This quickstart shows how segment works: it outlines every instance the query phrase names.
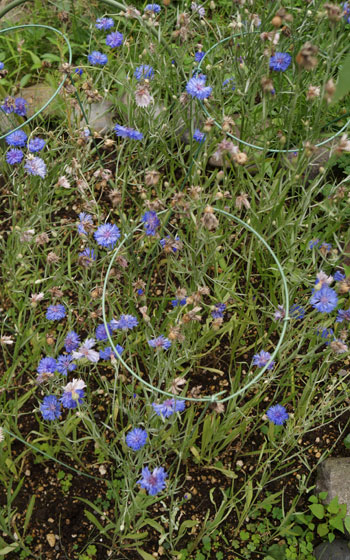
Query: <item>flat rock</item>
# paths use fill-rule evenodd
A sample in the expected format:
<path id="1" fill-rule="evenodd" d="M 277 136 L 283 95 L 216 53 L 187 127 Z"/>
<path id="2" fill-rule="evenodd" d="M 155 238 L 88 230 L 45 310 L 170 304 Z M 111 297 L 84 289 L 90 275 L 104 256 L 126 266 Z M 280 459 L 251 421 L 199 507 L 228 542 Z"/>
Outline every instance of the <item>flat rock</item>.
<path id="1" fill-rule="evenodd" d="M 317 472 L 316 489 L 316 493 L 323 492 L 327 492 L 328 494 L 325 503 L 329 503 L 335 496 L 338 496 L 339 504 L 345 503 L 347 506 L 347 513 L 350 514 L 350 458 L 328 458 L 319 465 Z"/>
<path id="2" fill-rule="evenodd" d="M 113 118 L 115 110 L 115 105 L 111 102 L 107 100 L 102 100 L 101 102 L 89 104 L 83 104 L 89 123 L 89 126 L 95 131 L 99 133 L 106 132 L 112 130 L 115 118 Z M 80 121 L 80 126 L 83 127 L 87 124 L 86 123 L 79 107 L 75 112 L 77 116 Z"/>
<path id="3" fill-rule="evenodd" d="M 28 117 L 30 117 L 43 107 L 55 92 L 55 89 L 49 85 L 45 83 L 39 83 L 34 85 L 22 88 L 19 95 L 25 99 L 28 103 L 28 109 L 27 113 Z M 59 94 L 54 99 L 43 112 L 43 115 L 49 116 L 48 115 L 52 116 L 57 114 L 59 109 L 60 103 Z"/>
<path id="4" fill-rule="evenodd" d="M 348 541 L 341 539 L 336 539 L 331 543 L 327 542 L 319 545 L 314 549 L 313 554 L 317 560 L 350 560 L 350 552 L 349 545 Z"/>

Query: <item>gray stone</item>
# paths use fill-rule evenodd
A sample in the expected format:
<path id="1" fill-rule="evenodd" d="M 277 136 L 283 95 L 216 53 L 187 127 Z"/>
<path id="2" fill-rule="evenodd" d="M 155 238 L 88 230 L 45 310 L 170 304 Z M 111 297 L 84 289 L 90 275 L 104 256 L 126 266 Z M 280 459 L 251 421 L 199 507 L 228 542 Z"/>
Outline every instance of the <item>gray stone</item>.
<path id="1" fill-rule="evenodd" d="M 338 496 L 339 504 L 347 504 L 347 513 L 350 514 L 350 458 L 328 458 L 319 465 L 317 472 L 316 489 L 316 493 L 323 492 L 327 492 L 328 494 L 325 503 L 329 503 L 335 496 Z"/>
<path id="2" fill-rule="evenodd" d="M 115 105 L 111 102 L 107 100 L 103 100 L 96 103 L 88 104 L 84 103 L 83 105 L 89 122 L 89 126 L 98 133 L 106 132 L 112 130 L 114 122 L 113 118 Z M 82 115 L 79 107 L 76 111 L 77 116 L 80 121 L 80 126 L 84 127 L 86 124 L 84 117 Z"/>
<path id="3" fill-rule="evenodd" d="M 331 543 L 323 543 L 319 545 L 314 549 L 313 554 L 317 560 L 350 560 L 350 552 L 349 545 L 348 541 L 341 539 L 336 539 Z"/>

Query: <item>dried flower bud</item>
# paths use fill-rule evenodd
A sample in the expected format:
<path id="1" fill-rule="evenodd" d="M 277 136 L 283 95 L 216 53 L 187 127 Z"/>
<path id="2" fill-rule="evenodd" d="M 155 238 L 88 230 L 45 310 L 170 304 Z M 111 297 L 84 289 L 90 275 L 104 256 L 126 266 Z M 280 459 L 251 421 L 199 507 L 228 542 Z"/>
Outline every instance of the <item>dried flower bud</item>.
<path id="1" fill-rule="evenodd" d="M 307 101 L 308 100 L 314 99 L 320 96 L 320 87 L 310 85 L 307 92 L 306 97 Z"/>
<path id="2" fill-rule="evenodd" d="M 332 78 L 328 80 L 325 86 L 325 98 L 328 104 L 329 103 L 330 103 L 336 90 L 336 87 Z"/>
<path id="3" fill-rule="evenodd" d="M 250 209 L 250 204 L 248 199 L 248 195 L 245 193 L 241 192 L 239 196 L 236 197 L 235 202 L 235 207 L 241 210 L 243 206 L 247 209 Z"/>
<path id="4" fill-rule="evenodd" d="M 145 182 L 147 186 L 155 186 L 159 182 L 161 175 L 158 171 L 152 170 L 148 171 L 147 170 L 145 177 Z"/>
<path id="5" fill-rule="evenodd" d="M 328 19 L 333 23 L 338 22 L 342 17 L 342 12 L 339 6 L 338 6 L 334 4 L 327 3 L 323 5 L 325 9 L 326 10 Z"/>
<path id="6" fill-rule="evenodd" d="M 265 93 L 270 93 L 274 92 L 274 86 L 272 80 L 268 77 L 265 76 L 261 78 L 261 82 L 262 88 Z"/>
<path id="7" fill-rule="evenodd" d="M 299 52 L 296 57 L 296 61 L 299 66 L 307 70 L 311 70 L 315 68 L 318 62 L 316 56 L 318 52 L 318 47 L 312 44 L 308 40 L 303 46 Z"/>
<path id="8" fill-rule="evenodd" d="M 201 219 L 202 224 L 206 227 L 209 231 L 214 230 L 218 227 L 219 223 L 218 219 L 216 217 L 213 212 L 214 212 L 213 208 L 209 206 L 207 206 L 204 211 L 204 214 Z"/>

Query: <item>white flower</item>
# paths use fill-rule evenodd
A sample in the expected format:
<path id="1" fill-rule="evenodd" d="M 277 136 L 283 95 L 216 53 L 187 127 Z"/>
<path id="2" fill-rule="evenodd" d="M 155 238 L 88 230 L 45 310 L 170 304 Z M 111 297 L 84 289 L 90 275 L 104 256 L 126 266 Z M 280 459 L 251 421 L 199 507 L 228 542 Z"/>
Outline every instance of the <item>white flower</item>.
<path id="1" fill-rule="evenodd" d="M 83 390 L 86 386 L 85 382 L 82 380 L 73 378 L 73 380 L 66 385 L 63 389 L 65 393 L 69 392 L 72 394 L 72 398 L 78 397 L 79 396 L 77 392 L 79 390 Z"/>
<path id="2" fill-rule="evenodd" d="M 93 338 L 89 338 L 91 339 L 86 339 L 86 341 L 82 344 L 78 350 L 79 351 L 73 351 L 72 354 L 72 358 L 74 359 L 78 359 L 85 358 L 94 363 L 97 363 L 99 360 L 99 353 L 92 349 L 96 342 Z"/>
<path id="3" fill-rule="evenodd" d="M 135 92 L 135 99 L 137 106 L 144 108 L 148 107 L 150 104 L 154 102 L 154 99 L 150 93 L 148 84 L 144 83 L 146 84 L 139 84 Z"/>
<path id="4" fill-rule="evenodd" d="M 0 339 L 1 344 L 11 345 L 14 344 L 14 341 L 12 336 L 10 336 L 2 335 Z"/>
<path id="5" fill-rule="evenodd" d="M 333 281 L 333 277 L 331 276 L 329 276 L 321 270 L 320 272 L 316 274 L 316 279 L 317 277 L 318 281 L 315 286 L 315 290 L 317 290 L 317 291 L 321 289 L 323 285 L 330 285 Z"/>

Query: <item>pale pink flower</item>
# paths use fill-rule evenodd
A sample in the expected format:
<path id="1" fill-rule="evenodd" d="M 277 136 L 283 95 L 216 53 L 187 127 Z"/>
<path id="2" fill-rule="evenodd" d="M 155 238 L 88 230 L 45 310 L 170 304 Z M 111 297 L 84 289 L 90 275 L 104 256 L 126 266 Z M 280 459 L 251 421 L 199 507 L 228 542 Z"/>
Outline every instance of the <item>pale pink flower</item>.
<path id="1" fill-rule="evenodd" d="M 91 348 L 95 347 L 96 342 L 94 338 L 89 338 L 79 347 L 78 351 L 73 351 L 72 354 L 72 358 L 75 359 L 80 359 L 85 358 L 94 363 L 97 363 L 99 360 L 99 353 Z"/>

